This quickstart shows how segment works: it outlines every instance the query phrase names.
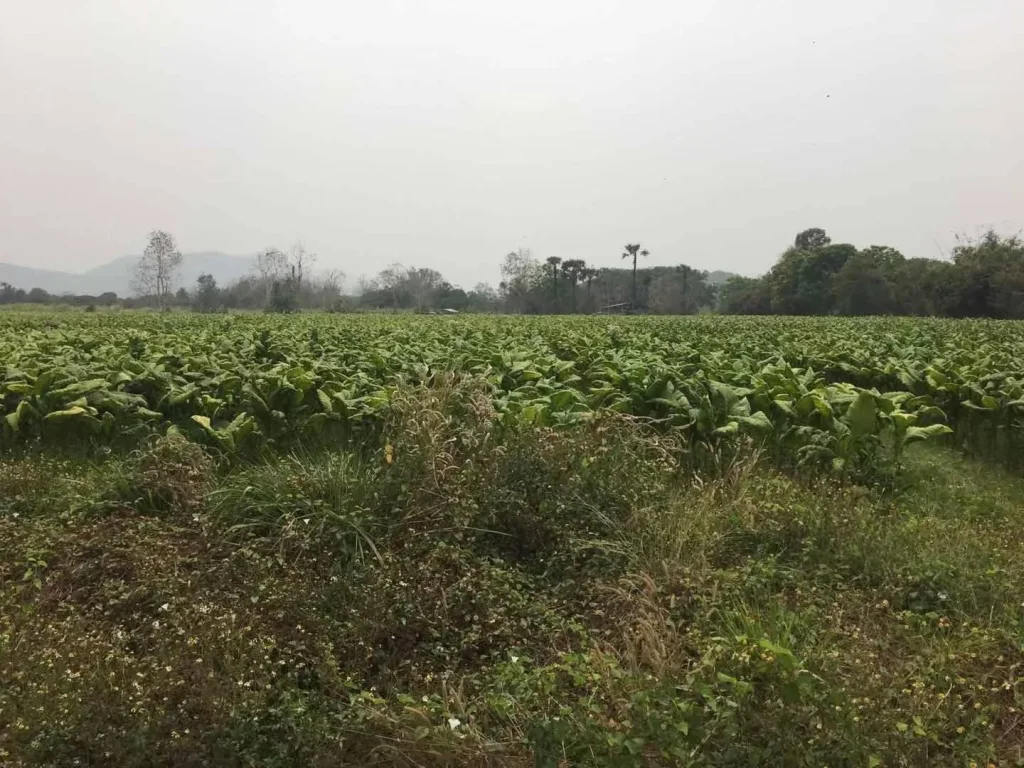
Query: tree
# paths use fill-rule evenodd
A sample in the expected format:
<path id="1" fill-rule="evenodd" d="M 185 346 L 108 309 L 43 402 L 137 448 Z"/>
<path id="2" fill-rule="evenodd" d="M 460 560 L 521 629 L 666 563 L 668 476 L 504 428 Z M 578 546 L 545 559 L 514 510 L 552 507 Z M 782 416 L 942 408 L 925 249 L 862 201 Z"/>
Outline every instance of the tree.
<path id="1" fill-rule="evenodd" d="M 395 262 L 390 265 L 379 273 L 377 281 L 381 289 L 388 292 L 391 296 L 393 309 L 397 310 L 399 306 L 399 294 L 401 289 L 406 281 L 408 271 L 402 264 Z"/>
<path id="2" fill-rule="evenodd" d="M 480 312 L 493 312 L 497 307 L 499 299 L 499 295 L 490 284 L 483 282 L 478 282 L 467 295 L 469 309 Z"/>
<path id="3" fill-rule="evenodd" d="M 650 289 L 649 307 L 652 312 L 664 314 L 692 314 L 702 307 L 710 307 L 714 302 L 715 295 L 713 289 L 707 284 L 707 273 L 695 269 L 686 265 L 679 265 L 672 268 L 656 268 L 653 272 Z"/>
<path id="4" fill-rule="evenodd" d="M 582 278 L 587 269 L 585 260 L 577 259 L 570 259 L 564 261 L 561 266 L 563 274 L 570 285 L 571 291 L 571 311 L 575 314 L 577 310 L 576 295 L 576 285 Z"/>
<path id="5" fill-rule="evenodd" d="M 768 279 L 772 289 L 772 312 L 780 314 L 807 315 L 832 314 L 834 297 L 832 279 L 842 268 L 850 257 L 857 253 L 855 246 L 849 244 L 821 245 L 813 250 L 803 250 L 794 246 L 786 250 L 769 274 Z"/>
<path id="6" fill-rule="evenodd" d="M 220 303 L 220 291 L 215 280 L 212 275 L 205 273 L 199 276 L 197 280 L 192 305 L 195 310 L 201 312 L 212 312 L 218 310 Z"/>
<path id="7" fill-rule="evenodd" d="M 706 290 L 706 285 L 703 281 L 701 272 L 686 265 L 679 265 L 676 269 L 681 282 L 681 291 L 682 305 L 679 311 L 683 314 L 693 314 L 702 303 L 703 296 L 691 295 L 702 292 L 692 290 L 696 283 L 700 282 L 701 286 Z"/>
<path id="8" fill-rule="evenodd" d="M 768 282 L 767 278 L 752 278 L 736 275 L 729 278 L 720 290 L 718 300 L 718 310 L 724 314 L 761 315 L 772 314 L 771 287 Z"/>
<path id="9" fill-rule="evenodd" d="M 342 297 L 342 287 L 345 280 L 345 275 L 342 271 L 335 269 L 330 269 L 323 273 L 320 278 L 320 304 L 321 308 L 337 308 Z"/>
<path id="10" fill-rule="evenodd" d="M 551 267 L 552 283 L 552 295 L 553 311 L 557 311 L 557 282 L 558 266 L 561 262 L 561 258 L 554 256 L 546 258 L 546 263 Z"/>
<path id="11" fill-rule="evenodd" d="M 583 277 L 587 286 L 587 303 L 592 312 L 593 299 L 592 296 L 592 286 L 593 280 L 599 276 L 600 270 L 593 268 L 587 268 Z"/>
<path id="12" fill-rule="evenodd" d="M 851 256 L 833 278 L 833 288 L 836 312 L 845 315 L 880 315 L 900 312 L 895 282 L 900 269 L 905 261 L 904 256 L 894 249 L 882 246 L 872 246 Z"/>
<path id="13" fill-rule="evenodd" d="M 49 293 L 43 289 L 39 288 L 32 288 L 27 295 L 27 301 L 31 303 L 38 303 L 42 304 L 49 303 L 51 297 Z"/>
<path id="14" fill-rule="evenodd" d="M 531 292 L 533 288 L 544 280 L 544 268 L 531 254 L 530 250 L 521 248 L 505 255 L 500 270 L 502 278 L 499 287 L 501 298 L 505 305 L 506 311 L 517 313 L 523 312 L 530 308 L 532 301 Z"/>
<path id="15" fill-rule="evenodd" d="M 294 277 L 289 274 L 282 279 L 277 279 L 272 282 L 270 297 L 266 307 L 266 312 L 281 313 L 290 313 L 298 310 L 298 294 L 297 285 Z"/>
<path id="16" fill-rule="evenodd" d="M 798 249 L 803 250 L 812 250 L 824 247 L 831 243 L 831 239 L 826 233 L 824 229 L 818 228 L 809 228 L 797 234 L 793 245 Z"/>
<path id="17" fill-rule="evenodd" d="M 632 259 L 632 285 L 631 302 L 633 310 L 637 308 L 637 290 L 636 292 L 637 282 L 636 278 L 637 270 L 637 255 L 645 257 L 649 256 L 649 251 L 645 250 L 641 250 L 641 244 L 626 244 L 625 251 L 622 255 L 622 259 Z"/>
<path id="18" fill-rule="evenodd" d="M 282 278 L 286 271 L 287 265 L 287 258 L 285 254 L 276 248 L 268 247 L 256 255 L 254 263 L 255 270 L 266 292 L 266 303 L 270 301 L 273 284 Z"/>
<path id="19" fill-rule="evenodd" d="M 322 290 L 326 293 L 334 295 L 339 295 L 343 284 L 345 280 L 345 273 L 337 269 L 330 269 L 323 273 L 320 279 L 321 281 Z"/>
<path id="20" fill-rule="evenodd" d="M 305 271 L 312 268 L 318 258 L 316 254 L 307 250 L 302 243 L 297 243 L 292 246 L 288 262 L 295 280 L 295 291 L 301 292 Z"/>
<path id="21" fill-rule="evenodd" d="M 163 309 L 172 293 L 182 260 L 182 256 L 176 245 L 172 235 L 164 231 L 154 231 L 149 234 L 149 242 L 137 265 L 133 283 L 136 292 L 144 296 L 155 296 L 159 307 Z"/>
<path id="22" fill-rule="evenodd" d="M 965 317 L 994 317 L 1007 319 L 1024 317 L 1024 243 L 1019 236 L 1001 237 L 994 231 L 990 230 L 977 239 L 960 236 L 953 250 L 953 261 L 959 276 L 959 293 L 955 314 Z"/>
<path id="23" fill-rule="evenodd" d="M 414 300 L 416 309 L 421 311 L 427 306 L 434 295 L 444 282 L 443 276 L 438 271 L 428 268 L 411 268 L 405 272 L 405 281 L 407 289 Z"/>

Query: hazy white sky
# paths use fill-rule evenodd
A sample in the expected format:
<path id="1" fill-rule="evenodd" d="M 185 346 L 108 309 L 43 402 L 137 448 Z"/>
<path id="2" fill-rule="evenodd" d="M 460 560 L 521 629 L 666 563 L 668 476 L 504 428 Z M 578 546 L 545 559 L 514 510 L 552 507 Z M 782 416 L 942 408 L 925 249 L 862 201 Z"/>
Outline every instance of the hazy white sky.
<path id="1" fill-rule="evenodd" d="M 783 1 L 455 0 L 347 2 L 0 0 L 0 261 L 78 271 L 142 249 L 149 229 L 173 231 L 182 249 L 247 253 L 300 239 L 350 276 L 374 273 L 391 261 L 437 268 L 454 282 L 496 281 L 501 255 L 515 248 L 613 266 L 627 240 L 643 242 L 654 264 L 686 263 L 753 274 L 765 271 L 799 229 L 821 225 L 838 241 L 891 244 L 910 256 L 938 256 L 954 233 L 991 225 L 1007 232 L 1024 228 L 1024 2 L 1017 0 Z"/>

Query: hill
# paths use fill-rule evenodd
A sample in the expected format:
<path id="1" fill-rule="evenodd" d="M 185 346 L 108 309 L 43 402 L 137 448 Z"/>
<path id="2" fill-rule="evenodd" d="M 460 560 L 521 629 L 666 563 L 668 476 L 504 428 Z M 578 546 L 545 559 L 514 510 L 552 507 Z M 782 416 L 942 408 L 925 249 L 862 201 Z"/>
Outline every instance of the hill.
<path id="1" fill-rule="evenodd" d="M 133 270 L 140 256 L 123 256 L 81 273 L 40 269 L 0 262 L 0 280 L 27 291 L 33 288 L 41 288 L 52 294 L 63 294 L 67 293 L 97 295 L 107 292 L 113 292 L 123 297 L 132 295 L 131 281 Z M 249 272 L 252 265 L 252 257 L 225 254 L 220 252 L 199 252 L 183 254 L 179 284 L 191 288 L 200 274 L 209 273 L 222 285 L 235 281 Z"/>

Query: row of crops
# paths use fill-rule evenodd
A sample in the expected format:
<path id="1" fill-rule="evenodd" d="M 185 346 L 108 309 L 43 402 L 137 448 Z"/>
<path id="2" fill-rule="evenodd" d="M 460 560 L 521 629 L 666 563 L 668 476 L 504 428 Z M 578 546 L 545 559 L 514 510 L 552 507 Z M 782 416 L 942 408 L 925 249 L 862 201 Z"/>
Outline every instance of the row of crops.
<path id="1" fill-rule="evenodd" d="M 1024 323 L 903 319 L 487 317 L 188 315 L 114 313 L 105 315 L 12 314 L 0 317 L 0 427 L 5 445 L 31 440 L 126 444 L 173 429 L 231 452 L 325 435 L 358 436 L 378 424 L 394 388 L 454 372 L 477 379 L 487 388 L 502 422 L 570 425 L 603 408 L 646 417 L 666 427 L 684 430 L 696 444 L 712 447 L 746 437 L 761 443 L 783 460 L 828 465 L 840 470 L 874 459 L 882 452 L 896 460 L 908 443 L 954 432 L 958 444 L 1009 460 L 1024 450 Z"/>

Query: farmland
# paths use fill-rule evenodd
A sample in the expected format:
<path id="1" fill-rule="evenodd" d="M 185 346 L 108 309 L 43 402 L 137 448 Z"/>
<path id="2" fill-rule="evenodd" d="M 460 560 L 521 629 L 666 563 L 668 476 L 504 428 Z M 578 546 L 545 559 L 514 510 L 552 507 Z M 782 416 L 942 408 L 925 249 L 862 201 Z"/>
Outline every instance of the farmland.
<path id="1" fill-rule="evenodd" d="M 696 317 L 462 317 L 18 312 L 0 318 L 0 763 L 80 764 L 917 765 L 1013 764 L 1022 758 L 1024 691 L 1017 680 L 1024 653 L 1024 323 L 980 320 Z"/>

